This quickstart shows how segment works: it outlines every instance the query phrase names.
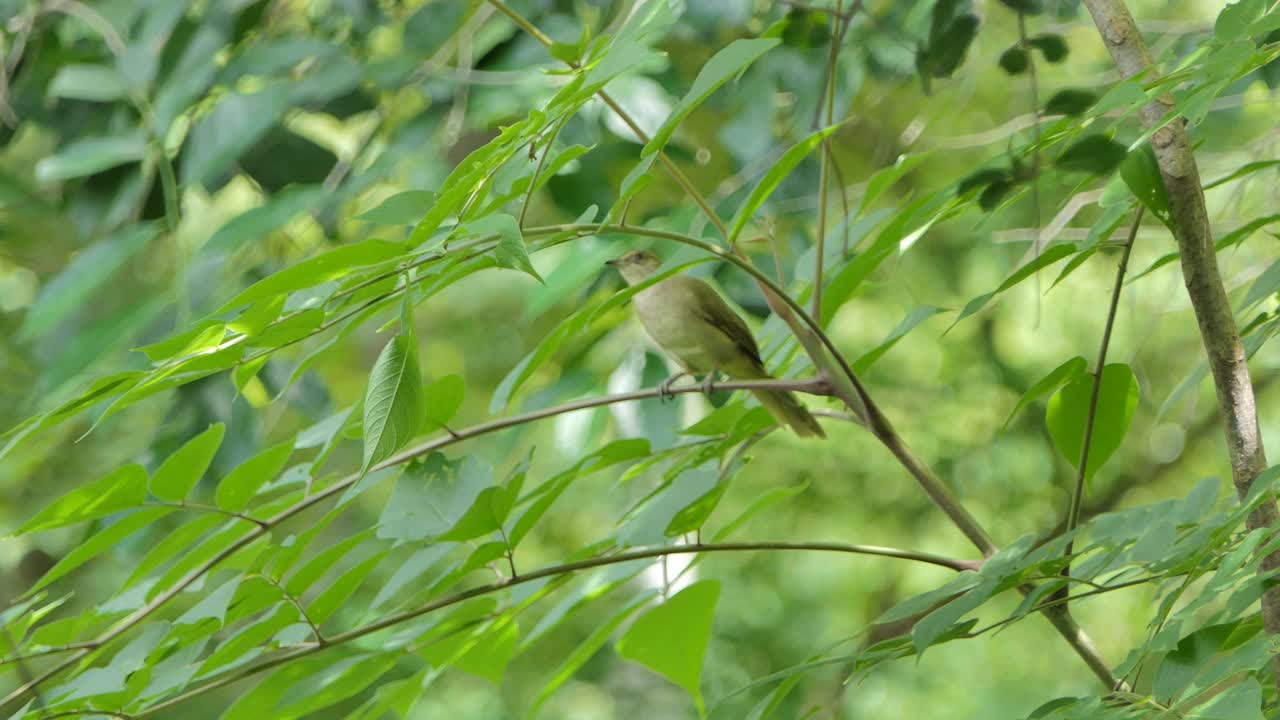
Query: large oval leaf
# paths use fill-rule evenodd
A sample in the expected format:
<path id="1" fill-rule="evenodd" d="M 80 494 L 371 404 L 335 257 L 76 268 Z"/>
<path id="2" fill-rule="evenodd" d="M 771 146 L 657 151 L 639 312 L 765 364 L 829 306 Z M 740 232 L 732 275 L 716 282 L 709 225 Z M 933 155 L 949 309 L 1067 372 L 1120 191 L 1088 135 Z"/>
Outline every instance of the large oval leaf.
<path id="1" fill-rule="evenodd" d="M 1085 477 L 1090 479 L 1120 445 L 1128 428 L 1139 399 L 1139 389 L 1135 375 L 1128 365 L 1121 363 L 1108 364 L 1103 370 Z M 1049 402 L 1046 419 L 1054 443 L 1067 459 L 1078 468 L 1088 415 L 1093 383 L 1091 374 L 1078 377 L 1058 390 Z"/>

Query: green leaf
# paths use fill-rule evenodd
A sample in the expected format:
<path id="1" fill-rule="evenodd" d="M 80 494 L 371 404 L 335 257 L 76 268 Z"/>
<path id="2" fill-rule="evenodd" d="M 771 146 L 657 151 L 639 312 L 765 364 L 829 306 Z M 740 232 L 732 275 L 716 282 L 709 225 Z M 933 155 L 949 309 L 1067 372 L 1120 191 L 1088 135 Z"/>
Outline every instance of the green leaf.
<path id="1" fill-rule="evenodd" d="M 1006 429 L 1015 416 L 1029 405 L 1059 388 L 1063 385 L 1083 375 L 1087 370 L 1087 361 L 1081 356 L 1076 356 L 1064 362 L 1034 384 L 1020 398 L 1003 425 L 1002 430 Z"/>
<path id="2" fill-rule="evenodd" d="M 216 321 L 207 321 L 198 324 L 186 331 L 169 337 L 161 341 L 133 349 L 144 353 L 153 364 L 178 356 L 184 356 L 215 347 L 224 339 L 227 325 Z"/>
<path id="3" fill-rule="evenodd" d="M 922 655 L 926 648 L 950 635 L 949 631 L 966 615 L 986 602 L 1000 586 L 997 578 L 985 578 L 977 585 L 960 596 L 928 614 L 913 625 L 911 631 L 912 641 L 918 655 Z"/>
<path id="4" fill-rule="evenodd" d="M 1072 244 L 1059 244 L 1048 247 L 1037 257 L 1020 267 L 1005 280 L 996 290 L 976 297 L 969 301 L 954 322 L 951 327 L 982 309 L 990 300 L 1021 282 L 1040 270 L 1061 260 L 1075 253 L 1077 247 Z"/>
<path id="5" fill-rule="evenodd" d="M 1068 55 L 1069 49 L 1064 37 L 1060 35 L 1051 33 L 1037 35 L 1028 39 L 1028 44 L 1038 49 L 1048 62 L 1056 64 L 1064 60 Z"/>
<path id="6" fill-rule="evenodd" d="M 307 607 L 308 615 L 315 624 L 323 623 L 342 607 L 359 588 L 364 581 L 382 561 L 386 555 L 384 551 L 366 559 L 354 567 L 343 571 L 332 584 L 317 596 Z"/>
<path id="7" fill-rule="evenodd" d="M 400 332 L 387 343 L 374 365 L 366 388 L 363 417 L 363 437 L 364 447 L 361 473 L 367 473 L 370 468 L 391 456 L 422 430 L 426 417 L 426 398 L 420 374 L 417 344 L 412 323 L 404 323 Z"/>
<path id="8" fill-rule="evenodd" d="M 499 686 L 508 665 L 516 654 L 519 638 L 519 626 L 515 619 L 509 616 L 505 616 L 486 628 L 468 650 L 453 663 L 454 667 L 487 680 L 495 687 Z"/>
<path id="9" fill-rule="evenodd" d="M 28 590 L 26 594 L 33 593 L 66 575 L 97 556 L 117 547 L 123 540 L 172 512 L 172 508 L 145 508 L 128 514 L 87 539 L 80 542 L 63 557 Z"/>
<path id="10" fill-rule="evenodd" d="M 1239 683 L 1216 695 L 1208 702 L 1189 712 L 1186 716 L 1201 720 L 1264 720 L 1262 688 L 1254 677 L 1245 677 Z"/>
<path id="11" fill-rule="evenodd" d="M 215 501 L 218 507 L 231 511 L 243 510 L 261 487 L 276 477 L 285 466 L 293 451 L 293 441 L 290 440 L 264 450 L 236 467 L 219 482 L 215 492 Z"/>
<path id="12" fill-rule="evenodd" d="M 442 377 L 427 386 L 425 390 L 426 402 L 426 424 L 424 428 L 428 430 L 445 426 L 452 420 L 461 406 L 465 391 L 465 380 L 461 375 L 451 374 Z"/>
<path id="13" fill-rule="evenodd" d="M 566 655 L 539 692 L 530 710 L 530 717 L 536 716 L 537 712 L 555 691 L 571 679 L 604 645 L 618 628 L 634 613 L 648 603 L 652 595 L 652 591 L 645 593 L 605 621 L 594 625 L 591 631 L 571 652 Z"/>
<path id="14" fill-rule="evenodd" d="M 765 175 L 752 190 L 747 199 L 736 213 L 731 225 L 728 241 L 732 245 L 755 214 L 781 182 L 790 175 L 793 169 L 828 137 L 845 124 L 843 121 L 813 133 L 791 147 L 776 161 Z"/>
<path id="15" fill-rule="evenodd" d="M 887 352 L 903 337 L 920 324 L 937 314 L 948 311 L 947 309 L 931 306 L 923 306 L 912 310 L 889 335 L 882 343 L 859 357 L 852 366 L 855 373 L 864 373 L 881 357 Z"/>
<path id="16" fill-rule="evenodd" d="M 1098 101 L 1098 95 L 1090 91 L 1073 88 L 1068 88 L 1055 93 L 1045 104 L 1044 113 L 1052 115 L 1058 114 L 1069 116 L 1077 116 L 1083 114 Z"/>
<path id="17" fill-rule="evenodd" d="M 182 502 L 192 490 L 208 468 L 224 437 L 225 426 L 220 423 L 209 426 L 205 431 L 191 439 L 164 461 L 152 476 L 150 486 L 151 493 L 162 500 L 173 502 Z"/>
<path id="18" fill-rule="evenodd" d="M 211 111 L 193 123 L 181 155 L 180 178 L 184 185 L 207 183 L 224 173 L 272 127 L 294 103 L 282 83 L 273 83 L 252 94 L 233 92 L 224 94 Z"/>
<path id="19" fill-rule="evenodd" d="M 1172 227 L 1168 198 L 1154 153 L 1149 143 L 1144 142 L 1140 147 L 1128 153 L 1120 167 L 1120 175 L 1123 181 L 1136 198 L 1156 217 L 1168 227 Z"/>
<path id="20" fill-rule="evenodd" d="M 363 266 L 371 265 L 397 258 L 404 254 L 406 248 L 399 244 L 375 239 L 342 246 L 284 269 L 259 281 L 247 288 L 221 307 L 216 314 L 228 312 L 244 305 L 263 299 L 286 294 L 340 278 Z"/>
<path id="21" fill-rule="evenodd" d="M 925 81 L 931 77 L 948 78 L 960 67 L 975 36 L 979 25 L 979 18 L 971 13 L 955 14 L 958 4 L 957 0 L 940 0 L 933 6 L 930 30 L 926 46 L 917 53 L 916 63 Z"/>
<path id="22" fill-rule="evenodd" d="M 68 315 L 91 305 L 90 301 L 130 259 L 148 245 L 157 234 L 158 228 L 153 224 L 133 225 L 97 242 L 80 252 L 41 290 L 34 304 L 28 309 L 16 336 L 19 341 L 27 342 L 43 334 L 53 332 Z"/>
<path id="23" fill-rule="evenodd" d="M 1280 159 L 1249 162 L 1224 176 L 1207 183 L 1203 186 L 1205 190 L 1212 189 L 1240 178 L 1260 171 L 1280 166 Z"/>
<path id="24" fill-rule="evenodd" d="M 107 102 L 123 99 L 127 96 L 127 90 L 123 81 L 116 69 L 106 65 L 70 64 L 61 66 L 47 87 L 48 96 L 90 101 Z"/>
<path id="25" fill-rule="evenodd" d="M 438 536 L 436 541 L 465 541 L 497 531 L 503 527 L 511 511 L 519 498 L 528 465 L 527 460 L 520 464 L 505 485 L 486 487 L 478 494 L 467 509 L 449 531 Z"/>
<path id="26" fill-rule="evenodd" d="M 654 155 L 666 145 L 676 128 L 690 112 L 733 76 L 739 74 L 766 52 L 781 43 L 779 39 L 767 38 L 763 39 L 738 39 L 716 52 L 702 67 L 690 90 L 673 109 L 671 114 L 642 150 L 641 159 Z"/>
<path id="27" fill-rule="evenodd" d="M 720 592 L 719 581 L 707 580 L 691 585 L 666 601 L 639 616 L 616 645 L 617 651 L 623 657 L 639 663 L 663 676 L 690 693 L 701 715 L 706 713 L 699 686 L 702 667 L 710 635 L 715 606 Z"/>
<path id="28" fill-rule="evenodd" d="M 1127 148 L 1119 143 L 1102 135 L 1095 134 L 1088 136 L 1070 145 L 1054 163 L 1064 171 L 1075 172 L 1085 172 L 1099 175 L 1109 173 L 1121 164 L 1128 154 Z"/>
<path id="29" fill-rule="evenodd" d="M 436 202 L 438 198 L 437 193 L 421 190 L 412 190 L 395 194 L 382 201 L 378 206 L 355 217 L 355 219 L 382 225 L 416 225 Z"/>
<path id="30" fill-rule="evenodd" d="M 1030 57 L 1026 50 L 1016 45 L 1005 50 L 998 59 L 998 64 L 1003 71 L 1010 75 L 1017 75 L 1026 71 L 1030 62 Z"/>
<path id="31" fill-rule="evenodd" d="M 114 137 L 88 138 L 71 142 L 58 153 L 43 158 L 36 163 L 35 174 L 36 180 L 44 185 L 92 175 L 121 165 L 139 161 L 146 157 L 148 149 L 145 133 L 141 130 L 136 130 L 128 134 Z"/>
<path id="32" fill-rule="evenodd" d="M 245 211 L 223 224 L 199 250 L 202 255 L 214 253 L 232 253 L 262 240 L 272 232 L 282 228 L 300 214 L 310 211 L 331 195 L 330 190 L 318 185 L 292 185 L 274 194 L 262 205 Z"/>
<path id="33" fill-rule="evenodd" d="M 796 8 L 792 8 L 785 17 L 781 33 L 782 42 L 789 47 L 808 49 L 823 46 L 831 40 L 831 31 L 826 12 Z"/>
<path id="34" fill-rule="evenodd" d="M 102 517 L 127 509 L 142 506 L 147 498 L 147 475 L 145 469 L 136 464 L 127 464 L 98 479 L 69 492 L 37 514 L 13 534 L 18 535 L 65 526 L 96 518 Z"/>
<path id="35" fill-rule="evenodd" d="M 717 542 L 721 541 L 728 537 L 753 517 L 763 511 L 782 501 L 798 495 L 809 487 L 811 483 L 807 480 L 798 484 L 770 489 L 759 496 L 744 510 L 715 534 L 713 540 Z"/>
<path id="36" fill-rule="evenodd" d="M 332 568 L 347 557 L 365 540 L 374 532 L 374 528 L 366 528 L 332 545 L 313 556 L 301 567 L 293 573 L 283 585 L 285 593 L 296 598 L 302 596 Z"/>
<path id="37" fill-rule="evenodd" d="M 494 251 L 494 257 L 499 266 L 522 271 L 530 275 L 542 284 L 543 280 L 531 263 L 521 230 L 515 218 L 506 214 L 495 214 L 467 224 L 469 232 L 481 235 L 496 233 L 499 237 L 498 243 Z"/>
<path id="38" fill-rule="evenodd" d="M 1091 478 L 1121 444 L 1139 400 L 1139 389 L 1135 375 L 1127 364 L 1113 363 L 1106 366 L 1103 370 L 1085 478 Z M 1054 443 L 1067 460 L 1075 466 L 1079 464 L 1094 377 L 1086 375 L 1077 377 L 1057 391 L 1049 402 L 1046 419 Z"/>
<path id="39" fill-rule="evenodd" d="M 323 325 L 326 317 L 326 311 L 320 307 L 311 307 L 304 310 L 285 315 L 265 327 L 259 332 L 249 337 L 245 345 L 251 347 L 269 347 L 276 348 L 291 344 L 316 334 Z"/>
<path id="40" fill-rule="evenodd" d="M 1249 27 L 1262 16 L 1267 7 L 1265 0 L 1239 0 L 1225 6 L 1218 15 L 1214 25 L 1214 35 L 1217 40 L 1228 43 L 1238 39 L 1245 34 Z"/>
<path id="41" fill-rule="evenodd" d="M 412 462 L 396 482 L 395 489 L 378 522 L 377 535 L 380 539 L 403 541 L 424 541 L 437 538 L 452 530 L 463 518 L 485 489 L 491 486 L 491 469 L 484 463 L 470 455 L 457 462 L 451 462 L 439 453 L 432 453 L 422 460 Z"/>

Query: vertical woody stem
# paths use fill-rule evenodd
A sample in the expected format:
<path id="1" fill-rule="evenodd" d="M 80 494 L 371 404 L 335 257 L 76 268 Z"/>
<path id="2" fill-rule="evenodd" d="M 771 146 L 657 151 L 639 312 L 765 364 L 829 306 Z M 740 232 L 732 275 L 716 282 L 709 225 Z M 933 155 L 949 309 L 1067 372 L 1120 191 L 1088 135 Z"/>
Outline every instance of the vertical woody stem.
<path id="1" fill-rule="evenodd" d="M 1244 499 L 1267 463 L 1260 433 L 1254 392 L 1241 339 L 1218 267 L 1200 178 L 1183 117 L 1160 126 L 1174 105 L 1171 98 L 1162 95 L 1142 107 L 1141 120 L 1146 130 L 1154 130 L 1151 141 L 1169 201 L 1173 232 L 1179 248 L 1183 276 L 1205 348 L 1224 424 L 1234 483 L 1238 495 Z M 1159 76 L 1132 16 L 1123 0 L 1084 0 L 1102 38 L 1121 74 L 1127 79 L 1141 74 L 1145 81 L 1155 81 Z M 1269 635 L 1280 636 L 1280 587 L 1273 587 L 1264 594 L 1261 602 L 1264 625 Z M 1249 528 L 1280 528 L 1280 520 L 1274 500 L 1269 499 L 1252 512 L 1246 521 Z M 1265 557 L 1259 572 L 1269 574 L 1280 567 L 1280 552 Z M 1280 655 L 1272 657 L 1272 671 L 1280 687 Z"/>

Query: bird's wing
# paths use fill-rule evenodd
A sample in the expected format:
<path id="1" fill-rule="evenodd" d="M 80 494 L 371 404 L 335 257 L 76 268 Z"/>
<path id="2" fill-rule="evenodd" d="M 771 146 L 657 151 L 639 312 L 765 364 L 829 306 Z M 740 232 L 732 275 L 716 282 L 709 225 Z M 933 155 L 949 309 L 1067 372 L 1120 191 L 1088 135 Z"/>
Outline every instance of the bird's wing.
<path id="1" fill-rule="evenodd" d="M 751 331 L 744 321 L 723 299 L 711 286 L 700 280 L 688 278 L 695 281 L 691 286 L 697 298 L 699 311 L 707 322 L 730 338 L 736 346 L 758 366 L 763 367 L 759 351 Z"/>

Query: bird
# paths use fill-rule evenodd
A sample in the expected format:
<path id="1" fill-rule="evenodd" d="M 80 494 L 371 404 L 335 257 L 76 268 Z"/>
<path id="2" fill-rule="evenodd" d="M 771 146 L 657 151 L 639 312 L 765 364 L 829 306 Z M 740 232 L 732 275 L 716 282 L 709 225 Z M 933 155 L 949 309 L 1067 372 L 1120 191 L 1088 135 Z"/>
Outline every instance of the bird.
<path id="1" fill-rule="evenodd" d="M 682 370 L 659 385 L 660 393 L 669 394 L 672 382 L 687 375 L 705 375 L 704 391 L 709 391 L 717 372 L 739 380 L 773 379 L 761 360 L 758 347 L 747 324 L 708 283 L 684 274 L 675 274 L 637 292 L 632 300 L 637 315 L 647 334 Z M 752 393 L 778 422 L 788 426 L 800 437 L 826 437 L 823 428 L 791 391 L 758 389 Z M 661 266 L 661 259 L 649 250 L 633 250 L 605 263 L 619 272 L 629 286 L 641 283 Z"/>

